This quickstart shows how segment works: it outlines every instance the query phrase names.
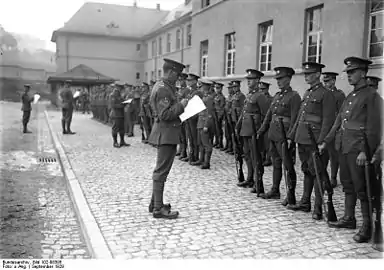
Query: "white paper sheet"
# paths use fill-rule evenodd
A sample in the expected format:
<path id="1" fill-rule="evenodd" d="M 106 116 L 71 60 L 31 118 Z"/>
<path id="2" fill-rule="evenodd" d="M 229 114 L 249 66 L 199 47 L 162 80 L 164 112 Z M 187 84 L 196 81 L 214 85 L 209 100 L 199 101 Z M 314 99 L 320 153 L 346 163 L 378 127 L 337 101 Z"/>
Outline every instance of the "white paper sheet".
<path id="1" fill-rule="evenodd" d="M 74 98 L 78 98 L 76 97 L 80 96 L 80 91 L 76 91 L 73 96 Z"/>
<path id="2" fill-rule="evenodd" d="M 124 104 L 131 103 L 133 99 L 131 99 L 133 98 L 129 99 L 125 101 L 121 102 Z"/>
<path id="3" fill-rule="evenodd" d="M 184 111 L 179 117 L 182 122 L 192 117 L 197 114 L 206 109 L 206 106 L 205 106 L 203 101 L 202 100 L 199 96 L 196 95 L 192 97 L 192 98 L 188 103 L 184 110 Z"/>
<path id="4" fill-rule="evenodd" d="M 40 98 L 40 95 L 39 94 L 35 94 L 34 97 L 33 103 L 36 104 Z"/>

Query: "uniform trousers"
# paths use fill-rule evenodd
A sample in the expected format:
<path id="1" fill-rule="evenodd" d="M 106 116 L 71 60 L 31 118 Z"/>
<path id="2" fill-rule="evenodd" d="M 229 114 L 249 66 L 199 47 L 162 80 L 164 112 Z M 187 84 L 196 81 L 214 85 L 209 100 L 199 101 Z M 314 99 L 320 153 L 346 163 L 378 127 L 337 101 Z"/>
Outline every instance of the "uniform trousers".
<path id="1" fill-rule="evenodd" d="M 30 119 L 31 111 L 29 110 L 27 111 L 23 111 L 22 122 L 23 126 L 25 127 L 28 123 Z"/>
<path id="2" fill-rule="evenodd" d="M 122 117 L 116 118 L 118 117 L 115 117 L 111 119 L 112 121 L 112 134 L 119 134 L 123 133 L 124 135 L 124 118 Z"/>
<path id="3" fill-rule="evenodd" d="M 167 178 L 168 175 L 172 167 L 174 161 L 175 155 L 176 157 L 177 145 L 159 145 L 157 149 L 157 157 L 155 169 L 154 168 L 152 179 L 156 182 L 166 182 Z"/>

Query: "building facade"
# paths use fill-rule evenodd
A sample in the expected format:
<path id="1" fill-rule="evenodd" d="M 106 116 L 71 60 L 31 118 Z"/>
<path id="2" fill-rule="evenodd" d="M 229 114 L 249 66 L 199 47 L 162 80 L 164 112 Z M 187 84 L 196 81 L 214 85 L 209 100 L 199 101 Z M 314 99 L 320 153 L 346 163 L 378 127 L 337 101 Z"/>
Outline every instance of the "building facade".
<path id="1" fill-rule="evenodd" d="M 255 68 L 265 73 L 263 80 L 272 83 L 271 93 L 277 92 L 276 84 L 273 78 L 273 67 L 278 66 L 289 66 L 297 70 L 291 84 L 301 95 L 308 88 L 302 75 L 301 64 L 305 61 L 316 61 L 326 65 L 325 71 L 334 71 L 340 74 L 336 85 L 347 93 L 351 90 L 346 79 L 346 74 L 342 72 L 344 66 L 343 59 L 348 56 L 358 56 L 371 59 L 374 63 L 369 73 L 380 77 L 383 70 L 383 25 L 384 9 L 382 0 L 358 0 L 354 1 L 314 0 L 278 1 L 252 0 L 186 0 L 180 6 L 169 12 L 162 11 L 158 8 L 145 12 L 157 15 L 141 33 L 137 28 L 134 36 L 128 31 L 117 36 L 99 33 L 97 38 L 78 33 L 72 18 L 68 23 L 72 28 L 69 40 L 64 38 L 65 29 L 58 30 L 54 40 L 57 45 L 57 61 L 58 71 L 65 71 L 80 63 L 85 64 L 106 75 L 132 83 L 157 79 L 163 75 L 161 69 L 164 57 L 182 62 L 187 66 L 186 70 L 217 81 L 226 82 L 233 79 L 243 79 L 246 68 Z M 135 26 L 142 24 L 143 18 L 137 16 Z M 129 10 L 143 8 L 133 7 L 125 7 Z M 245 82 L 242 88 L 246 92 Z"/>

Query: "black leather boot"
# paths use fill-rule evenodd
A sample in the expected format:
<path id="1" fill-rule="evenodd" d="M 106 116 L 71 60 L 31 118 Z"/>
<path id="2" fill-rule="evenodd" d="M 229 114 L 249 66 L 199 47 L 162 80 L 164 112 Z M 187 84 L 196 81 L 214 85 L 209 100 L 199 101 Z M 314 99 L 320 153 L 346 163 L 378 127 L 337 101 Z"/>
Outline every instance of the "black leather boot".
<path id="1" fill-rule="evenodd" d="M 272 174 L 273 180 L 273 184 L 271 190 L 263 195 L 264 196 L 260 196 L 264 199 L 280 199 L 280 193 L 279 188 L 280 190 L 280 184 L 282 176 L 282 168 L 275 163 L 273 170 L 273 176 Z"/>
<path id="2" fill-rule="evenodd" d="M 349 216 L 343 216 L 343 217 L 338 220 L 339 221 L 333 222 L 329 222 L 328 225 L 329 227 L 334 228 L 339 228 L 352 229 L 356 229 L 356 221 L 355 217 Z"/>
<path id="3" fill-rule="evenodd" d="M 201 167 L 201 169 L 210 169 L 210 163 L 212 152 L 206 152 L 205 155 L 204 159 L 204 163 Z"/>
<path id="4" fill-rule="evenodd" d="M 169 207 L 164 205 L 163 202 L 163 198 L 164 184 L 166 183 L 159 181 L 153 181 L 153 202 L 154 206 L 153 211 L 153 217 L 156 218 L 174 219 L 178 217 L 179 213 L 176 211 L 171 211 Z"/>
<path id="5" fill-rule="evenodd" d="M 353 240 L 358 243 L 364 243 L 369 242 L 369 241 L 371 238 L 371 233 L 372 229 L 371 224 L 369 219 L 365 219 L 364 221 L 363 219 L 363 223 L 361 227 L 357 233 L 353 236 Z"/>
<path id="6" fill-rule="evenodd" d="M 112 132 L 113 142 L 113 147 L 118 148 L 120 148 L 120 145 L 117 141 L 117 134 L 113 133 Z"/>
<path id="7" fill-rule="evenodd" d="M 315 204 L 314 209 L 312 216 L 312 219 L 316 220 L 320 220 L 323 219 L 322 208 L 322 206 L 318 204 Z"/>
<path id="8" fill-rule="evenodd" d="M 337 221 L 335 222 L 329 222 L 328 225 L 329 227 L 334 228 L 357 229 L 356 228 L 355 209 L 357 198 L 356 194 L 354 193 L 351 194 L 347 193 L 345 195 L 345 205 L 344 216 Z"/>
<path id="9" fill-rule="evenodd" d="M 127 143 L 126 143 L 124 139 L 124 133 L 121 133 L 119 134 L 120 138 L 120 147 L 127 147 L 131 145 Z"/>
<path id="10" fill-rule="evenodd" d="M 277 190 L 273 188 L 268 192 L 266 193 L 261 196 L 260 197 L 264 199 L 280 199 L 280 194 L 279 190 Z"/>
<path id="11" fill-rule="evenodd" d="M 76 134 L 76 132 L 71 131 L 70 127 L 71 121 L 68 121 L 67 124 L 67 134 L 72 135 Z"/>
<path id="12" fill-rule="evenodd" d="M 61 120 L 62 129 L 62 133 L 65 134 L 67 134 L 66 125 L 65 120 Z"/>
<path id="13" fill-rule="evenodd" d="M 297 211 L 310 212 L 311 210 L 311 203 L 310 198 L 304 197 L 302 197 L 300 201 L 297 205 L 287 205 L 287 207 L 286 208 L 290 210 Z"/>
<path id="14" fill-rule="evenodd" d="M 193 166 L 198 166 L 202 165 L 204 161 L 205 153 L 204 148 L 203 150 L 202 146 L 199 152 L 199 157 L 197 161 L 194 161 L 189 164 Z"/>

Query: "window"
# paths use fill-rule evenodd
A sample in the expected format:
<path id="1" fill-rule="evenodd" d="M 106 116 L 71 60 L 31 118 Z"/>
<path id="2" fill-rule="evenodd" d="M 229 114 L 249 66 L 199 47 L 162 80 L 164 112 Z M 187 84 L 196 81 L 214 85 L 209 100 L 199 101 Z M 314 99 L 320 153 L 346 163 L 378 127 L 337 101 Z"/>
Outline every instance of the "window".
<path id="1" fill-rule="evenodd" d="M 192 44 L 192 31 L 191 33 L 192 28 L 191 30 L 192 25 L 190 23 L 187 27 L 187 31 L 186 29 L 187 35 L 187 46 L 191 46 Z"/>
<path id="2" fill-rule="evenodd" d="M 168 33 L 167 36 L 167 49 L 166 47 L 167 52 L 170 52 L 171 50 L 171 33 Z"/>
<path id="3" fill-rule="evenodd" d="M 235 55 L 236 51 L 235 44 L 236 40 L 235 37 L 235 33 L 230 33 L 232 34 L 227 34 L 225 37 L 225 74 L 226 76 L 231 75 L 233 75 L 235 71 Z"/>
<path id="4" fill-rule="evenodd" d="M 179 50 L 181 46 L 181 32 L 179 28 L 176 33 L 176 50 Z"/>
<path id="5" fill-rule="evenodd" d="M 142 50 L 141 49 L 141 44 L 137 44 L 136 49 L 138 51 Z"/>
<path id="6" fill-rule="evenodd" d="M 383 30 L 384 8 L 384 2 L 381 0 L 371 0 L 370 13 L 370 19 L 369 26 L 370 24 L 369 42 L 369 58 L 383 58 L 384 54 L 383 55 L 384 35 Z"/>
<path id="7" fill-rule="evenodd" d="M 313 8 L 306 10 L 306 28 L 307 32 L 306 49 L 306 61 L 321 63 L 322 43 L 322 36 L 323 32 L 322 25 L 322 12 L 323 6 Z"/>
<path id="8" fill-rule="evenodd" d="M 140 78 L 140 73 L 138 71 L 136 74 L 136 79 L 139 80 Z"/>
<path id="9" fill-rule="evenodd" d="M 156 45 L 156 40 L 153 40 L 152 43 L 152 58 L 156 57 L 157 52 L 156 51 L 157 47 L 156 49 L 157 43 Z"/>
<path id="10" fill-rule="evenodd" d="M 161 78 L 161 69 L 159 69 L 158 72 L 158 78 Z"/>
<path id="11" fill-rule="evenodd" d="M 189 73 L 190 67 L 190 65 L 185 65 L 184 73 L 185 71 L 185 73 Z"/>
<path id="12" fill-rule="evenodd" d="M 208 40 L 206 40 L 201 42 L 200 51 L 201 49 L 200 55 L 201 53 L 200 73 L 201 77 L 207 77 L 208 75 Z"/>
<path id="13" fill-rule="evenodd" d="M 262 71 L 269 71 L 271 70 L 272 50 L 272 46 L 273 26 L 273 22 L 271 21 L 260 25 L 260 30 L 259 61 L 259 70 Z"/>
<path id="14" fill-rule="evenodd" d="M 145 72 L 145 82 L 148 82 L 148 72 Z"/>
<path id="15" fill-rule="evenodd" d="M 204 8 L 210 5 L 210 0 L 201 0 L 202 6 L 202 8 Z"/>
<path id="16" fill-rule="evenodd" d="M 162 55 L 162 37 L 159 37 L 158 44 L 159 42 L 158 46 L 159 44 L 159 55 Z"/>

